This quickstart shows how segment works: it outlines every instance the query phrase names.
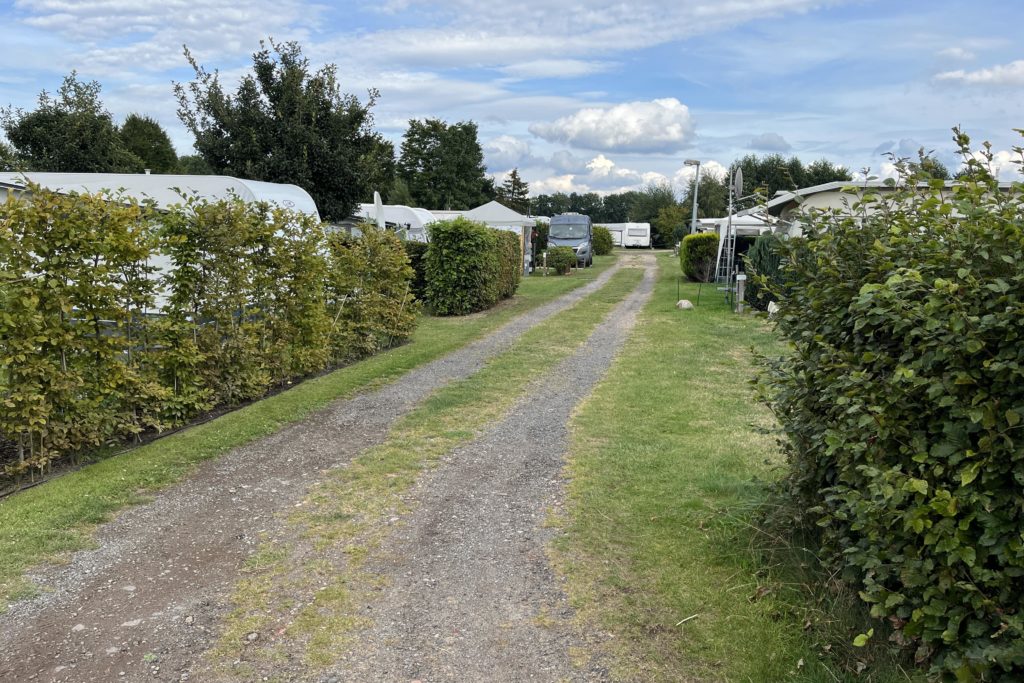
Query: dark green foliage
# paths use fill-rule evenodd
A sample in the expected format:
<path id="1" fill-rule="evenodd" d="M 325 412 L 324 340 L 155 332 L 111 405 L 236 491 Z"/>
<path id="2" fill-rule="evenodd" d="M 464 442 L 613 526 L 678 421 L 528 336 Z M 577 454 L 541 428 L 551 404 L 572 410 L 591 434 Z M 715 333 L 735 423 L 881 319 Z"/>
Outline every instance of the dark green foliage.
<path id="1" fill-rule="evenodd" d="M 175 172 L 180 174 L 191 175 L 211 175 L 215 173 L 207 162 L 200 155 L 186 155 L 178 157 L 178 164 Z"/>
<path id="2" fill-rule="evenodd" d="M 714 279 L 716 261 L 718 252 L 719 236 L 715 233 L 697 233 L 683 238 L 680 250 L 680 263 L 685 276 L 694 281 L 707 282 Z"/>
<path id="3" fill-rule="evenodd" d="M 681 204 L 673 204 L 660 209 L 657 215 L 651 223 L 652 230 L 659 236 L 660 243 L 666 246 L 675 246 L 689 231 L 691 216 Z"/>
<path id="4" fill-rule="evenodd" d="M 1004 193 L 985 166 L 970 156 L 969 139 L 957 130 L 957 141 L 970 168 L 969 181 L 944 191 L 942 180 L 909 184 L 888 198 L 867 195 L 849 211 L 806 215 L 803 237 L 777 242 L 786 290 L 779 293 L 778 326 L 793 352 L 770 363 L 761 384 L 788 437 L 790 469 L 785 485 L 797 523 L 819 526 L 825 558 L 870 606 L 873 616 L 896 627 L 896 640 L 916 649 L 917 660 L 931 663 L 934 677 L 960 681 L 1018 681 L 1024 679 L 1024 435 L 1024 219 L 1021 184 Z"/>
<path id="5" fill-rule="evenodd" d="M 523 262 L 520 235 L 507 230 L 495 231 L 496 247 L 498 254 L 499 265 L 498 274 L 498 287 L 499 299 L 504 299 L 512 297 L 518 288 L 523 268 Z"/>
<path id="6" fill-rule="evenodd" d="M 178 207 L 161 213 L 121 195 L 54 194 L 32 185 L 30 201 L 11 196 L 0 208 L 0 425 L 0 439 L 14 445 L 15 457 L 2 468 L 7 475 L 45 468 L 52 460 L 151 430 L 180 425 L 217 404 L 232 405 L 263 396 L 268 388 L 380 350 L 408 336 L 415 319 L 416 305 L 408 289 L 412 272 L 397 237 L 367 227 L 364 238 L 342 244 L 326 242 L 319 223 L 308 216 L 236 199 L 211 203 L 189 197 Z M 174 265 L 159 278 L 151 264 L 160 252 Z M 160 309 L 155 306 L 160 288 L 167 299 Z"/>
<path id="7" fill-rule="evenodd" d="M 178 161 L 176 153 L 168 135 L 156 120 L 136 114 L 130 114 L 120 128 L 119 135 L 126 149 L 142 160 L 144 167 L 155 173 L 172 173 L 176 172 Z"/>
<path id="8" fill-rule="evenodd" d="M 577 258 L 573 249 L 567 246 L 557 246 L 547 250 L 547 265 L 554 270 L 555 274 L 562 275 L 568 274 L 573 266 L 577 265 Z"/>
<path id="9" fill-rule="evenodd" d="M 534 246 L 536 254 L 541 254 L 547 249 L 550 224 L 537 221 L 535 225 L 535 230 L 537 234 Z"/>
<path id="10" fill-rule="evenodd" d="M 614 242 L 610 231 L 606 228 L 602 226 L 594 226 L 593 231 L 593 247 L 595 255 L 607 255 L 611 253 L 614 246 Z"/>
<path id="11" fill-rule="evenodd" d="M 771 199 L 778 190 L 793 190 L 834 181 L 848 181 L 852 177 L 846 168 L 834 165 L 823 158 L 807 166 L 796 156 L 787 159 L 777 153 L 760 156 L 751 154 L 743 157 L 730 165 L 730 175 L 737 167 L 742 168 L 744 183 L 744 194 L 748 195 L 757 192 L 763 199 Z"/>
<path id="12" fill-rule="evenodd" d="M 770 232 L 756 238 L 753 244 L 747 252 L 745 259 L 745 271 L 748 277 L 745 298 L 748 303 L 755 308 L 763 311 L 767 310 L 768 304 L 777 298 L 775 292 L 781 291 L 782 286 L 781 273 L 781 257 L 779 251 L 779 238 Z"/>
<path id="13" fill-rule="evenodd" d="M 518 285 L 522 259 L 515 234 L 491 229 L 482 224 L 459 218 L 454 220 L 433 223 L 428 226 L 430 241 L 426 256 L 426 297 L 434 313 L 441 315 L 462 315 L 490 308 L 501 299 L 513 295 Z"/>
<path id="14" fill-rule="evenodd" d="M 104 107 L 100 99 L 101 86 L 97 81 L 81 82 L 77 78 L 73 71 L 63 82 L 55 96 L 41 92 L 36 110 L 28 112 L 8 108 L 0 112 L 0 122 L 15 152 L 18 170 L 58 172 L 99 172 L 132 173 L 143 170 L 143 161 L 125 147 L 110 114 Z"/>
<path id="15" fill-rule="evenodd" d="M 415 205 L 426 208 L 463 210 L 477 207 L 491 200 L 495 193 L 493 181 L 486 177 L 482 148 L 479 142 L 477 124 L 471 121 L 449 124 L 438 119 L 410 120 L 409 127 L 404 135 L 396 172 L 405 182 Z"/>
<path id="16" fill-rule="evenodd" d="M 175 83 L 180 119 L 196 138 L 195 148 L 215 173 L 250 179 L 299 185 L 310 193 L 324 220 L 343 220 L 351 216 L 359 201 L 368 201 L 374 189 L 391 187 L 394 174 L 394 146 L 374 131 L 371 111 L 378 95 L 373 91 L 365 105 L 355 96 L 340 92 L 336 66 L 330 63 L 313 72 L 298 43 L 271 44 L 269 49 L 263 45 L 253 56 L 253 73 L 244 75 L 234 95 L 224 91 L 217 73 L 204 70 L 187 50 L 185 54 L 195 73 L 195 80 L 185 85 Z"/>
<path id="17" fill-rule="evenodd" d="M 424 301 L 426 294 L 426 261 L 425 259 L 428 248 L 428 244 L 423 242 L 409 241 L 405 241 L 403 244 L 408 258 L 410 267 L 413 269 L 414 274 L 411 281 L 411 291 L 418 300 Z"/>
<path id="18" fill-rule="evenodd" d="M 496 200 L 505 206 L 524 215 L 529 215 L 530 211 L 529 188 L 528 184 L 522 180 L 518 173 L 518 169 L 514 168 L 506 178 L 500 187 L 496 188 Z"/>
<path id="19" fill-rule="evenodd" d="M 698 218 L 718 218 L 726 216 L 728 212 L 728 178 L 725 174 L 715 175 L 702 169 L 697 199 L 698 207 Z M 680 204 L 684 216 L 692 217 L 692 202 L 695 185 L 695 179 L 690 179 L 685 198 Z M 689 217 L 686 224 L 689 233 Z"/>

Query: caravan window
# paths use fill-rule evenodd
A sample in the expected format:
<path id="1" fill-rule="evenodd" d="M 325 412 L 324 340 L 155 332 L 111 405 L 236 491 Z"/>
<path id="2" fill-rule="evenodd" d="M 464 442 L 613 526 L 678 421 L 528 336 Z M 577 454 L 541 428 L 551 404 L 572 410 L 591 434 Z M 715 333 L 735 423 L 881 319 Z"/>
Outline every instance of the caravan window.
<path id="1" fill-rule="evenodd" d="M 629 228 L 628 231 L 628 235 L 633 236 L 646 236 L 648 230 L 641 228 Z"/>

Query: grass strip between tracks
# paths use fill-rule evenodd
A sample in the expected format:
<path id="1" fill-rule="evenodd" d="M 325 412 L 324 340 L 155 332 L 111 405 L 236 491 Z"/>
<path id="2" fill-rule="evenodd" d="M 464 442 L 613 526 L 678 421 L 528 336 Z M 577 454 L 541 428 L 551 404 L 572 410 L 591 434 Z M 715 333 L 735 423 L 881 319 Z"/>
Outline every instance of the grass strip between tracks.
<path id="1" fill-rule="evenodd" d="M 355 615 L 358 596 L 375 587 L 380 580 L 360 570 L 366 558 L 387 534 L 391 518 L 408 510 L 403 497 L 423 470 L 454 449 L 471 441 L 492 423 L 504 416 L 526 393 L 531 381 L 542 380 L 558 363 L 572 354 L 607 316 L 639 283 L 643 271 L 626 267 L 611 278 L 606 285 L 567 310 L 524 333 L 510 349 L 492 359 L 475 375 L 440 389 L 395 425 L 386 441 L 360 455 L 348 466 L 336 470 L 311 492 L 301 509 L 290 516 L 286 539 L 266 542 L 250 561 L 234 595 L 234 612 L 227 618 L 219 643 L 209 656 L 222 672 L 245 680 L 275 672 L 283 662 L 300 660 L 313 669 L 333 663 L 360 624 Z M 261 634 L 255 648 L 246 636 L 252 633 Z"/>
<path id="2" fill-rule="evenodd" d="M 0 611 L 9 602 L 35 592 L 24 576 L 27 569 L 45 562 L 57 561 L 68 553 L 89 546 L 94 528 L 124 507 L 145 501 L 148 495 L 185 477 L 197 464 L 279 430 L 338 399 L 393 380 L 412 369 L 440 357 L 491 332 L 512 319 L 589 282 L 614 263 L 615 257 L 597 257 L 593 268 L 577 271 L 570 277 L 532 276 L 523 280 L 516 297 L 486 312 L 458 318 L 423 317 L 409 343 L 343 368 L 213 420 L 125 453 L 93 464 L 0 501 Z"/>
<path id="3" fill-rule="evenodd" d="M 767 408 L 755 402 L 750 380 L 756 371 L 753 348 L 767 354 L 783 349 L 764 318 L 733 314 L 713 285 L 703 285 L 699 306 L 690 311 L 676 310 L 678 261 L 659 256 L 660 278 L 627 344 L 629 355 L 622 354 L 574 416 L 568 473 L 569 497 L 565 516 L 556 520 L 564 532 L 553 545 L 552 558 L 568 580 L 571 601 L 585 630 L 615 634 L 602 646 L 617 681 L 856 681 L 882 682 L 910 680 L 884 648 L 852 648 L 853 637 L 869 626 L 849 590 L 833 581 L 798 540 L 759 528 L 758 511 L 770 501 L 769 484 L 780 475 L 783 463 L 775 422 Z M 681 297 L 696 301 L 697 284 L 682 284 Z"/>

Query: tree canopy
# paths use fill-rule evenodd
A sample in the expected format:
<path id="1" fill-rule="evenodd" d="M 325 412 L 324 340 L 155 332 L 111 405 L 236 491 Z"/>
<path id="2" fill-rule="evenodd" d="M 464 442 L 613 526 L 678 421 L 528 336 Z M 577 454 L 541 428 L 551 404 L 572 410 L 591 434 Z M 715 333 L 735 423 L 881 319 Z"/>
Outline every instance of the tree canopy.
<path id="1" fill-rule="evenodd" d="M 850 172 L 844 167 L 835 165 L 823 158 L 805 166 L 798 157 L 785 158 L 778 154 L 770 154 L 763 156 L 751 154 L 738 159 L 730 167 L 730 176 L 738 167 L 743 169 L 744 195 L 759 193 L 763 199 L 769 200 L 779 191 L 794 190 L 834 181 L 848 181 L 852 179 Z"/>
<path id="2" fill-rule="evenodd" d="M 505 206 L 525 215 L 530 214 L 529 185 L 518 175 L 518 169 L 514 168 L 505 179 L 500 187 L 496 188 L 496 200 Z"/>
<path id="3" fill-rule="evenodd" d="M 483 151 L 479 141 L 477 124 L 471 121 L 449 124 L 439 119 L 409 120 L 409 126 L 404 135 L 396 172 L 405 182 L 416 205 L 424 208 L 461 210 L 474 208 L 493 199 L 496 193 L 493 180 L 487 177 L 483 159 Z"/>
<path id="4" fill-rule="evenodd" d="M 185 55 L 196 76 L 189 84 L 175 83 L 174 88 L 179 104 L 178 116 L 195 137 L 195 148 L 214 172 L 250 179 L 295 184 L 310 192 L 322 217 L 331 221 L 350 217 L 359 202 L 369 201 L 373 190 L 391 187 L 394 173 L 394 146 L 374 131 L 371 110 L 379 95 L 372 90 L 365 105 L 354 95 L 342 93 L 338 81 L 336 64 L 328 64 L 313 72 L 296 42 L 271 43 L 253 54 L 253 71 L 243 77 L 234 94 L 226 93 L 216 72 L 205 71 L 186 48 Z"/>
<path id="5" fill-rule="evenodd" d="M 157 121 L 149 117 L 136 114 L 130 114 L 123 123 L 120 130 L 120 137 L 126 149 L 141 159 L 145 167 L 156 173 L 171 173 L 177 170 L 178 158 L 170 139 L 166 132 Z"/>
<path id="6" fill-rule="evenodd" d="M 66 77 L 54 96 L 44 91 L 39 96 L 36 109 L 30 112 L 9 107 L 0 111 L 0 122 L 13 150 L 14 159 L 7 162 L 27 170 L 55 172 L 140 172 L 143 168 L 143 161 L 125 147 L 111 113 L 105 109 L 100 97 L 101 87 L 97 81 L 82 82 L 74 71 Z"/>

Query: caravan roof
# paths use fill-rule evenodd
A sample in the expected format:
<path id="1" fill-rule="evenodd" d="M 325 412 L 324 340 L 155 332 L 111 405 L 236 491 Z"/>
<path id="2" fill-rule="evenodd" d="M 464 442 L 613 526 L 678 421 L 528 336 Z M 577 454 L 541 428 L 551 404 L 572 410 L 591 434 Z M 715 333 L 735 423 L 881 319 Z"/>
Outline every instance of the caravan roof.
<path id="1" fill-rule="evenodd" d="M 152 199 L 160 209 L 183 203 L 182 193 L 213 201 L 236 196 L 247 201 L 264 201 L 285 208 L 319 217 L 315 202 L 305 190 L 295 185 L 263 182 L 216 175 L 126 174 L 102 173 L 49 173 L 39 172 L 11 173 L 0 173 L 0 182 L 24 188 L 27 180 L 57 193 L 95 193 L 103 191 L 122 192 L 139 200 Z"/>

